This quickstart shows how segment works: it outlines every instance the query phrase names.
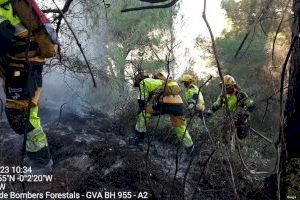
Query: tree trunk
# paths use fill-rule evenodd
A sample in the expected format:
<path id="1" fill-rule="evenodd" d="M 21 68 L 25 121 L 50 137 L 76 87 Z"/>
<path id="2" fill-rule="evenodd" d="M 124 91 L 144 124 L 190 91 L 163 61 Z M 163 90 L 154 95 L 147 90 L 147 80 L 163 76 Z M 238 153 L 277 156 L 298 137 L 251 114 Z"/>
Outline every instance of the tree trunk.
<path id="1" fill-rule="evenodd" d="M 288 156 L 282 160 L 283 166 L 283 174 L 281 188 L 282 188 L 281 195 L 282 199 L 300 199 L 300 40 L 297 38 L 292 50 L 291 59 L 291 64 L 289 74 L 289 84 L 284 116 L 285 121 L 284 130 L 284 141 L 286 145 L 285 148 L 287 154 L 283 153 L 283 154 Z M 299 37 L 300 29 L 300 0 L 293 0 L 294 17 L 291 24 L 292 30 L 292 38 Z"/>

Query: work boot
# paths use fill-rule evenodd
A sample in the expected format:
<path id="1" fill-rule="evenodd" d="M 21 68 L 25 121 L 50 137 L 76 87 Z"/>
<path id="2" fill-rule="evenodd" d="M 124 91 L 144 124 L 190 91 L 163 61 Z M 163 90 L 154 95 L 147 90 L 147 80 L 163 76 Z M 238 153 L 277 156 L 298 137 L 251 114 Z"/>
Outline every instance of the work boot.
<path id="1" fill-rule="evenodd" d="M 187 155 L 191 155 L 194 150 L 195 145 L 193 145 L 189 147 L 185 147 L 185 151 Z"/>
<path id="2" fill-rule="evenodd" d="M 25 157 L 24 160 L 24 166 L 30 167 L 31 169 L 31 171 L 29 171 L 25 174 L 28 175 L 44 175 L 50 173 L 52 171 L 53 161 L 52 159 L 49 159 L 48 163 L 44 164 L 42 164 L 39 162 L 35 160 L 28 158 L 30 157 Z"/>
<path id="3" fill-rule="evenodd" d="M 195 156 L 199 153 L 200 149 L 201 148 L 197 145 L 193 144 L 191 147 L 187 147 L 185 148 L 186 154 L 191 156 Z"/>
<path id="4" fill-rule="evenodd" d="M 50 172 L 51 172 L 53 163 L 52 159 L 50 157 L 49 151 L 48 147 L 45 147 L 43 148 L 37 152 L 26 152 L 26 156 L 24 159 L 24 166 L 26 166 L 31 167 L 32 171 L 31 174 L 35 175 L 39 175 L 46 174 Z"/>
<path id="5" fill-rule="evenodd" d="M 185 147 L 185 157 L 184 162 L 190 162 L 191 158 L 192 159 L 199 154 L 200 150 L 199 146 L 198 146 L 194 144 L 195 145 L 193 145 L 189 147 Z"/>

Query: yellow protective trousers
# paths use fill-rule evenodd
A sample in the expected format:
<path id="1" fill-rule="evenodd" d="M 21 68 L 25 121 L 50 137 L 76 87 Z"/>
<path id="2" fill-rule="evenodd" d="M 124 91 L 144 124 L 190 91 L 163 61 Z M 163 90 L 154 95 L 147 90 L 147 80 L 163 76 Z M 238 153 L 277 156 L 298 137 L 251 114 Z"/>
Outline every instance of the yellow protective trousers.
<path id="1" fill-rule="evenodd" d="M 184 116 L 177 116 L 170 114 L 170 120 L 172 125 L 175 129 L 176 135 L 179 140 L 182 141 L 182 142 L 185 147 L 189 147 L 193 145 L 193 142 L 191 137 L 187 129 L 187 127 L 186 120 Z M 147 131 L 147 127 L 152 117 L 152 114 L 156 113 L 157 114 L 158 112 L 153 110 L 152 106 L 150 104 L 143 112 L 139 113 L 135 128 L 136 131 L 141 132 L 145 132 Z"/>
<path id="2" fill-rule="evenodd" d="M 38 107 L 36 106 L 31 108 L 30 107 L 29 122 L 30 124 L 33 128 L 33 130 L 32 130 L 27 133 L 26 150 L 28 152 L 37 152 L 44 148 L 48 146 L 46 135 L 43 130 L 41 126 L 40 118 L 38 116 Z"/>
<path id="3" fill-rule="evenodd" d="M 7 98 L 5 108 L 6 115 L 11 128 L 18 134 L 22 135 L 26 133 L 26 153 L 29 158 L 36 161 L 42 165 L 49 163 L 49 152 L 47 139 L 45 134 L 42 128 L 40 119 L 38 115 L 38 103 L 42 88 L 42 64 L 32 65 L 32 71 L 34 75 L 30 77 L 30 73 L 26 72 L 28 66 L 24 63 L 24 67 L 19 69 L 19 68 L 7 66 L 3 66 L 5 85 L 6 96 Z"/>
<path id="4" fill-rule="evenodd" d="M 29 158 L 37 161 L 42 164 L 45 164 L 49 162 L 49 155 L 48 144 L 46 136 L 41 126 L 40 118 L 38 116 L 38 106 L 25 109 L 5 108 L 6 115 L 11 128 L 18 134 L 22 135 L 26 133 L 26 153 Z"/>

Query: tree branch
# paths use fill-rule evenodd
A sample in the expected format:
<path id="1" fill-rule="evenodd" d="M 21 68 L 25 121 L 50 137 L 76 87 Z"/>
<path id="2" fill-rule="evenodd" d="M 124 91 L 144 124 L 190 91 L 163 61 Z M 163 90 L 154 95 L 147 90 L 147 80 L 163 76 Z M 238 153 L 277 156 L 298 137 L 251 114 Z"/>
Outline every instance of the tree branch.
<path id="1" fill-rule="evenodd" d="M 228 116 L 229 117 L 231 122 L 232 122 L 231 118 L 232 119 L 230 111 L 228 106 L 228 102 L 226 94 L 226 92 L 223 75 L 222 71 L 218 57 L 213 33 L 209 24 L 206 17 L 206 0 L 204 0 L 204 7 L 203 11 L 202 16 L 209 31 L 210 37 L 211 37 L 212 47 L 214 55 L 218 70 L 219 76 L 221 80 L 222 84 L 222 94 L 225 100 L 225 104 L 226 112 Z"/>
<path id="2" fill-rule="evenodd" d="M 53 9 L 52 11 L 60 13 L 59 14 L 59 15 L 53 18 L 55 19 L 52 21 L 54 21 L 58 20 L 56 30 L 57 34 L 58 33 L 60 28 L 62 19 L 63 19 L 64 15 L 69 9 L 70 6 L 73 1 L 74 0 L 67 0 L 64 5 L 62 9 L 59 9 L 57 6 L 57 9 Z"/>
<path id="3" fill-rule="evenodd" d="M 231 178 L 233 191 L 234 191 L 235 198 L 239 200 L 240 198 L 237 192 L 237 188 L 236 187 L 234 175 L 232 166 L 230 161 L 229 158 L 226 158 L 227 161 L 229 165 Z"/>
<path id="4" fill-rule="evenodd" d="M 92 72 L 91 68 L 87 59 L 80 43 L 75 33 L 68 22 L 64 15 L 63 11 L 59 9 L 59 8 L 55 2 L 55 0 L 52 0 L 52 1 L 60 12 L 61 16 L 65 21 L 75 40 L 83 56 L 85 62 L 87 66 L 93 82 L 95 88 L 97 87 L 93 72 Z M 74 0 L 69 0 L 67 1 L 71 3 Z"/>
<path id="5" fill-rule="evenodd" d="M 250 169 L 245 162 L 242 156 L 240 148 L 240 147 L 239 143 L 237 146 L 238 152 L 239 157 L 242 163 L 242 164 L 247 171 L 251 174 L 254 175 L 269 174 L 273 174 L 276 168 L 275 166 L 275 168 L 272 172 L 262 171 L 263 172 L 258 172 L 254 169 Z"/>
<path id="6" fill-rule="evenodd" d="M 200 175 L 196 184 L 196 190 L 193 192 L 192 199 L 195 199 L 196 193 L 197 188 L 200 183 L 203 176 L 207 167 L 209 162 L 216 151 L 216 149 L 214 149 L 210 154 L 204 163 L 204 166 Z"/>
<path id="7" fill-rule="evenodd" d="M 274 61 L 274 56 L 275 46 L 277 38 L 277 36 L 281 28 L 281 26 L 283 22 L 285 15 L 285 13 L 287 9 L 290 2 L 289 0 L 288 0 L 286 4 L 285 9 L 284 9 L 282 17 L 278 26 L 276 32 L 275 36 L 273 40 L 272 51 L 272 64 Z"/>
<path id="8" fill-rule="evenodd" d="M 252 128 L 250 128 L 253 132 L 254 133 L 266 140 L 268 142 L 272 144 L 274 144 L 274 142 L 270 139 L 265 136 L 256 130 Z"/>
<path id="9" fill-rule="evenodd" d="M 248 37 L 253 28 L 256 27 L 257 23 L 260 22 L 261 18 L 262 18 L 270 7 L 272 3 L 275 0 L 269 0 L 265 7 L 261 10 L 261 12 L 258 16 L 250 26 L 247 33 L 245 35 L 239 47 L 234 56 L 234 58 L 238 58 L 236 57 L 240 54 L 239 53 Z"/>
<path id="10" fill-rule="evenodd" d="M 273 94 L 266 98 L 259 101 L 266 101 L 266 106 L 264 114 L 262 118 L 262 124 L 264 121 L 268 111 L 269 105 L 270 100 L 273 100 L 271 99 L 281 91 L 279 90 L 278 90 L 273 93 Z M 288 87 L 287 86 L 282 89 L 287 89 Z"/>
<path id="11" fill-rule="evenodd" d="M 175 5 L 179 0 L 172 0 L 171 2 L 164 4 L 160 5 L 148 6 L 137 7 L 133 8 L 129 8 L 121 10 L 121 12 L 124 12 L 137 11 L 151 9 L 158 9 L 169 8 Z M 153 3 L 156 3 L 156 1 L 153 1 Z M 151 2 L 149 1 L 151 0 L 147 1 L 147 2 Z M 162 2 L 164 1 L 159 1 Z"/>
<path id="12" fill-rule="evenodd" d="M 59 14 L 60 13 L 59 10 L 55 9 L 45 9 L 47 10 L 42 10 L 43 13 L 58 13 Z"/>
<path id="13" fill-rule="evenodd" d="M 63 17 L 63 13 L 64 14 L 68 11 L 70 6 L 72 5 L 70 4 L 74 1 L 72 0 L 67 0 L 64 5 L 62 9 L 56 8 L 58 9 L 56 9 L 52 11 L 56 11 L 61 14 L 55 18 L 55 20 L 60 19 L 64 18 Z"/>

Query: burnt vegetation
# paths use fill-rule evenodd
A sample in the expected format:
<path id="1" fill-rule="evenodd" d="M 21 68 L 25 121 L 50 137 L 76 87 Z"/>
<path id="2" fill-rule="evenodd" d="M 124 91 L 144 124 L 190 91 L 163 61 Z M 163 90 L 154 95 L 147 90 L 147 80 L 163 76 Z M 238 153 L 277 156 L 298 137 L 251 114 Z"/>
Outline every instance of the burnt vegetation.
<path id="1" fill-rule="evenodd" d="M 66 74 L 70 74 L 88 86 L 92 78 L 93 86 L 84 87 L 86 99 L 75 105 L 81 112 L 72 112 L 62 104 L 53 109 L 42 103 L 41 118 L 44 123 L 43 128 L 47 134 L 54 165 L 52 182 L 40 184 L 26 183 L 26 191 L 79 192 L 83 194 L 88 191 L 117 191 L 148 192 L 151 199 L 284 199 L 285 179 L 281 176 L 285 169 L 285 145 L 284 136 L 290 131 L 299 129 L 287 128 L 296 124 L 285 123 L 285 118 L 290 122 L 299 119 L 293 100 L 298 98 L 297 81 L 298 63 L 295 45 L 299 46 L 296 31 L 291 38 L 290 19 L 300 18 L 291 16 L 292 5 L 284 1 L 264 1 L 248 0 L 238 1 L 222 0 L 222 6 L 232 24 L 232 29 L 223 33 L 222 37 L 216 38 L 210 31 L 210 38 L 205 40 L 198 38 L 195 48 L 207 49 L 207 60 L 210 65 L 218 67 L 218 76 L 202 89 L 207 106 L 210 107 L 216 96 L 223 92 L 219 86 L 220 79 L 224 86 L 223 75 L 229 73 L 236 77 L 240 85 L 255 100 L 257 108 L 251 117 L 252 134 L 242 142 L 236 138 L 234 149 L 222 142 L 221 134 L 223 125 L 231 119 L 228 110 L 216 113 L 212 118 L 194 116 L 188 120 L 188 128 L 200 152 L 192 156 L 186 155 L 183 149 L 176 146 L 175 134 L 165 116 L 155 117 L 142 149 L 128 144 L 128 138 L 133 134 L 137 109 L 136 94 L 130 81 L 133 71 L 145 69 L 151 72 L 164 69 L 174 78 L 174 50 L 178 44 L 174 43 L 172 18 L 175 14 L 181 2 L 176 0 L 165 0 L 87 1 L 67 0 L 62 8 L 54 7 L 45 7 L 44 12 L 50 14 L 58 32 L 64 39 L 61 44 L 59 57 L 48 62 L 45 72 L 50 73 L 57 69 Z M 7 146 L 17 147 L 18 136 L 14 135 L 2 116 L 0 141 L 1 165 L 18 165 L 22 149 L 7 148 Z M 7 191 L 24 191 L 24 186 L 18 183 L 8 185 Z M 203 15 L 207 28 L 211 29 L 204 5 Z M 290 54 L 293 54 L 292 69 L 288 62 Z M 287 90 L 289 103 L 284 113 Z M 147 34 L 162 30 L 152 37 Z M 164 34 L 169 37 L 165 42 L 162 38 Z M 79 19 L 79 23 L 72 22 L 74 18 Z M 295 23 L 298 27 L 299 19 Z M 94 37 L 99 33 L 101 37 Z"/>

